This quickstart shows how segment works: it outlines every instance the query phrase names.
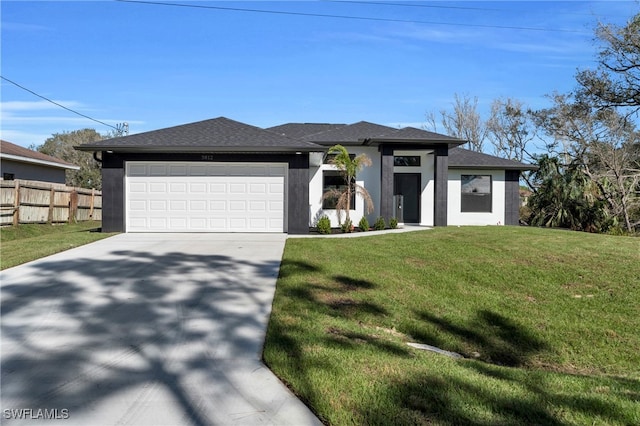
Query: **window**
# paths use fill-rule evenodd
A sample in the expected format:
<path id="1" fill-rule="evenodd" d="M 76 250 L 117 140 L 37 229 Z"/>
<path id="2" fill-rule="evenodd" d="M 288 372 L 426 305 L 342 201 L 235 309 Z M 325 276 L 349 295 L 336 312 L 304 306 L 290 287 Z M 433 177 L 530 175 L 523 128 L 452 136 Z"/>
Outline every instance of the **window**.
<path id="1" fill-rule="evenodd" d="M 402 166 L 419 167 L 421 164 L 421 157 L 419 156 L 394 156 L 394 166 Z"/>
<path id="2" fill-rule="evenodd" d="M 345 180 L 338 172 L 332 171 L 325 171 L 323 174 L 323 194 L 333 189 L 337 189 L 338 191 L 342 191 L 346 189 L 346 184 Z M 323 198 L 322 209 L 336 209 L 337 198 Z M 351 202 L 351 210 L 355 210 L 355 193 L 352 193 Z"/>
<path id="3" fill-rule="evenodd" d="M 3 180 L 14 180 L 15 176 L 13 173 L 3 173 Z"/>
<path id="4" fill-rule="evenodd" d="M 461 175 L 461 212 L 492 212 L 492 179 L 491 175 Z"/>

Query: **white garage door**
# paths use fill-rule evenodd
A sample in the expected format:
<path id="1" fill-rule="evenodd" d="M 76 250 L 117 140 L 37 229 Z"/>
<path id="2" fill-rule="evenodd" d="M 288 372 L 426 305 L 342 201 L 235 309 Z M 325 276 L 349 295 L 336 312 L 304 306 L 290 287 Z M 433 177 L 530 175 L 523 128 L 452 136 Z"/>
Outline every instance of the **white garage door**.
<path id="1" fill-rule="evenodd" d="M 284 232 L 285 178 L 288 164 L 272 163 L 209 163 L 177 162 L 126 162 L 126 178 L 127 232 Z"/>

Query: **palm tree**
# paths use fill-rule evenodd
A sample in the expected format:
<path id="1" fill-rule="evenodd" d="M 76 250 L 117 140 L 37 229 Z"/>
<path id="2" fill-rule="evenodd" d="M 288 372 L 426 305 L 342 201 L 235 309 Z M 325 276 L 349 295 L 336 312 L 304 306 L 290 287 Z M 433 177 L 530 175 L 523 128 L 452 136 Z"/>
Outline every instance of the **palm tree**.
<path id="1" fill-rule="evenodd" d="M 354 194 L 360 196 L 365 203 L 365 211 L 367 214 L 373 211 L 373 202 L 369 193 L 364 187 L 356 183 L 356 175 L 363 167 L 372 165 L 371 159 L 365 154 L 360 154 L 352 159 L 346 148 L 341 145 L 334 145 L 328 151 L 328 155 L 334 155 L 329 164 L 334 165 L 344 180 L 345 185 L 340 187 L 329 189 L 323 195 L 323 199 L 331 199 L 336 200 L 336 211 L 339 222 L 343 228 L 343 230 L 350 231 L 352 223 L 350 219 L 351 201 Z M 341 214 L 344 210 L 346 218 L 344 225 L 341 222 Z"/>
<path id="2" fill-rule="evenodd" d="M 534 179 L 537 183 L 537 191 L 529 198 L 528 205 L 531 211 L 530 223 L 535 226 L 560 227 L 583 231 L 598 232 L 606 231 L 612 224 L 607 215 L 604 202 L 599 195 L 596 186 L 580 168 L 578 164 L 573 163 L 563 164 L 559 157 L 550 157 L 546 154 L 538 157 L 537 161 L 539 168 L 534 174 Z"/>

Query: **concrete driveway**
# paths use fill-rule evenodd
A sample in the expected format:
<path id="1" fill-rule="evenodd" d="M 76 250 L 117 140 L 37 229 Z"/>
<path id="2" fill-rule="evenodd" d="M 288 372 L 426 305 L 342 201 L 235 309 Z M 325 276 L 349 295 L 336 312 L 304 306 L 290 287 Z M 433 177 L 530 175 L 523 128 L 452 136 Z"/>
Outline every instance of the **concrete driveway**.
<path id="1" fill-rule="evenodd" d="M 200 425 L 319 424 L 317 418 L 259 361 L 286 235 L 280 234 L 123 234 L 1 272 L 1 424 L 125 425 Z"/>

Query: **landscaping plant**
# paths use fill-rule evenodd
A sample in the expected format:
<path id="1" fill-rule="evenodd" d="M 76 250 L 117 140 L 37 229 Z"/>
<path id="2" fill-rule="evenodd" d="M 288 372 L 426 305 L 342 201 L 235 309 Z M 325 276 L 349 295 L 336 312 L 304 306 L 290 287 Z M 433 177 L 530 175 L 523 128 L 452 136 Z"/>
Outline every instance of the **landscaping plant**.
<path id="1" fill-rule="evenodd" d="M 378 217 L 375 222 L 373 228 L 376 230 L 383 230 L 386 228 L 386 224 L 384 218 L 382 217 Z"/>
<path id="2" fill-rule="evenodd" d="M 391 229 L 397 229 L 398 225 L 398 220 L 394 217 L 392 217 L 389 222 L 389 225 Z"/>
<path id="3" fill-rule="evenodd" d="M 331 222 L 328 216 L 324 215 L 318 219 L 317 226 L 317 231 L 321 234 L 330 234 L 331 232 Z"/>
<path id="4" fill-rule="evenodd" d="M 336 168 L 344 180 L 345 184 L 340 187 L 330 189 L 323 194 L 323 199 L 329 199 L 336 200 L 336 211 L 339 223 L 342 223 L 341 219 L 341 215 L 344 210 L 345 214 L 345 221 L 351 224 L 350 215 L 350 210 L 356 206 L 351 206 L 351 199 L 354 194 L 362 198 L 365 204 L 365 212 L 370 214 L 373 210 L 373 202 L 371 197 L 366 188 L 356 183 L 356 175 L 363 167 L 372 165 L 371 159 L 365 154 L 360 154 L 351 158 L 346 148 L 341 145 L 334 145 L 328 151 L 328 155 L 333 156 L 329 163 Z"/>

